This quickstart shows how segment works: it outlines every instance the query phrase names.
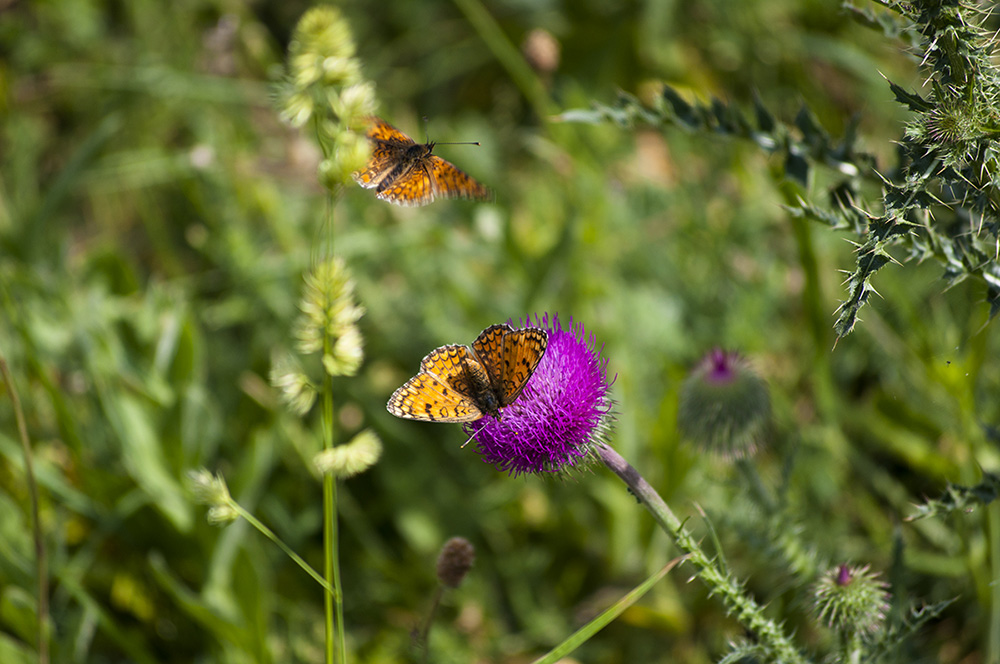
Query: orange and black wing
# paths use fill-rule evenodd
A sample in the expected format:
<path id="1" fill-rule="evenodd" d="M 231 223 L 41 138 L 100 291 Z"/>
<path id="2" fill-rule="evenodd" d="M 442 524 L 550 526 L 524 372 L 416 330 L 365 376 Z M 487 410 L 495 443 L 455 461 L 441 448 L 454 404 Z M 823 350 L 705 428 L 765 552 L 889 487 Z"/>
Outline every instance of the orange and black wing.
<path id="1" fill-rule="evenodd" d="M 401 163 L 408 148 L 415 144 L 411 138 L 380 118 L 371 116 L 366 134 L 371 150 L 370 158 L 364 170 L 353 173 L 353 177 L 363 188 L 374 188 L 380 185 L 391 172 Z"/>
<path id="2" fill-rule="evenodd" d="M 447 161 L 435 155 L 429 155 L 427 169 L 433 184 L 434 195 L 446 198 L 462 198 L 478 200 L 493 200 L 492 191 Z"/>
<path id="3" fill-rule="evenodd" d="M 420 206 L 428 204 L 435 199 L 435 188 L 431 177 L 424 163 L 417 162 L 406 172 L 377 194 L 377 198 L 402 206 Z"/>
<path id="4" fill-rule="evenodd" d="M 387 410 L 395 416 L 408 419 L 441 422 L 468 422 L 480 419 L 484 415 L 472 400 L 455 390 L 433 374 L 421 372 L 395 391 L 387 403 Z"/>
<path id="5" fill-rule="evenodd" d="M 501 406 L 507 406 L 518 398 L 543 357 L 547 347 L 548 336 L 545 330 L 537 328 L 526 328 L 512 331 L 504 336 L 502 354 L 502 382 L 498 394 Z"/>
<path id="6" fill-rule="evenodd" d="M 473 343 L 472 347 L 477 357 L 488 375 L 490 383 L 495 393 L 499 394 L 502 388 L 503 370 L 503 357 L 504 337 L 514 330 L 507 324 L 495 324 L 483 330 Z"/>

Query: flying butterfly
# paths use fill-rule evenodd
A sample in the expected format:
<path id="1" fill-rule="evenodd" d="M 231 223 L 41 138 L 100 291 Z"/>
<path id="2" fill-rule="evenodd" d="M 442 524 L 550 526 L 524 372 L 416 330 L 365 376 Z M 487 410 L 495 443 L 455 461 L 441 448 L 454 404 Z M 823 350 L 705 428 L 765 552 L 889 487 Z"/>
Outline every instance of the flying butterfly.
<path id="1" fill-rule="evenodd" d="M 444 159 L 432 154 L 435 143 L 417 143 L 405 134 L 380 118 L 370 117 L 366 134 L 371 146 L 371 157 L 364 170 L 353 173 L 354 180 L 363 187 L 375 190 L 377 198 L 402 206 L 420 206 L 428 204 L 437 198 L 464 198 L 480 200 L 492 200 L 492 191 Z"/>
<path id="2" fill-rule="evenodd" d="M 488 415 L 499 419 L 501 408 L 508 406 L 518 398 L 543 357 L 547 346 L 548 336 L 545 330 L 531 327 L 515 330 L 505 323 L 487 327 L 469 347 L 464 345 L 446 345 L 436 349 L 422 359 L 419 373 L 394 392 L 387 404 L 387 410 L 396 417 L 437 422 L 471 422 Z"/>

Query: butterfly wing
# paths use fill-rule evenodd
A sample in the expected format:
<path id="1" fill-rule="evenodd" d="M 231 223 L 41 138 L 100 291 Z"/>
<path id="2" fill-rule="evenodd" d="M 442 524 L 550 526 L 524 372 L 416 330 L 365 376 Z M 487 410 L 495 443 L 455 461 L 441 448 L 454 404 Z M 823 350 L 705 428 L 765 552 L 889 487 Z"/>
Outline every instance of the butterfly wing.
<path id="1" fill-rule="evenodd" d="M 366 134 L 371 150 L 371 154 L 365 169 L 351 174 L 356 182 L 365 188 L 374 188 L 380 185 L 394 169 L 402 161 L 407 150 L 416 144 L 411 138 L 380 118 L 371 116 Z"/>
<path id="2" fill-rule="evenodd" d="M 395 416 L 408 419 L 441 422 L 470 422 L 481 418 L 483 414 L 472 400 L 456 391 L 433 374 L 420 372 L 395 391 L 387 403 L 387 410 Z"/>
<path id="3" fill-rule="evenodd" d="M 428 171 L 433 184 L 434 192 L 441 197 L 450 198 L 462 198 L 478 200 L 492 200 L 493 196 L 492 191 L 447 161 L 435 155 L 429 155 L 428 160 Z"/>
<path id="4" fill-rule="evenodd" d="M 407 135 L 384 120 L 371 115 L 368 119 L 369 124 L 366 133 L 366 137 L 373 142 L 397 144 L 404 148 L 413 145 L 414 141 Z"/>
<path id="5" fill-rule="evenodd" d="M 377 198 L 402 206 L 420 206 L 428 204 L 435 199 L 435 189 L 431 177 L 424 163 L 417 162 L 406 172 L 395 180 L 384 189 L 377 193 Z"/>
<path id="6" fill-rule="evenodd" d="M 472 347 L 479 361 L 485 369 L 495 393 L 499 393 L 502 389 L 503 369 L 503 358 L 504 336 L 514 331 L 508 324 L 497 324 L 486 328 L 473 343 Z"/>
<path id="7" fill-rule="evenodd" d="M 546 331 L 538 328 L 527 328 L 511 331 L 504 336 L 502 351 L 502 387 L 499 391 L 500 406 L 507 406 L 518 398 L 544 355 L 547 345 L 548 337 Z"/>

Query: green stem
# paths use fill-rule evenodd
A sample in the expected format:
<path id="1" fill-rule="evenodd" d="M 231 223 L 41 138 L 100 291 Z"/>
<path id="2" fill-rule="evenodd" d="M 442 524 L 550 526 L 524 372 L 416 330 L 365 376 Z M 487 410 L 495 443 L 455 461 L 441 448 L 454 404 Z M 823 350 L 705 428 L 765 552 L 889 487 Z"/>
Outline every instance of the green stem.
<path id="1" fill-rule="evenodd" d="M 313 568 L 287 545 L 271 530 L 237 502 L 230 497 L 227 504 L 244 519 L 276 545 L 329 593 L 335 592 L 334 588 Z"/>
<path id="2" fill-rule="evenodd" d="M 989 632 L 987 638 L 987 661 L 1000 661 L 1000 618 L 1000 585 L 994 582 L 989 584 L 991 600 L 990 605 L 990 611 Z M 987 531 L 989 540 L 989 549 L 990 567 L 994 580 L 1000 571 L 1000 505 L 995 502 L 986 508 Z"/>
<path id="3" fill-rule="evenodd" d="M 331 473 L 323 476 L 325 577 L 333 584 L 333 591 L 326 594 L 325 603 L 327 634 L 326 652 L 327 662 L 331 664 L 335 661 L 346 664 L 346 637 L 344 629 L 343 596 L 339 560 L 339 542 L 336 480 Z M 333 448 L 333 411 L 332 378 L 328 376 L 323 394 L 323 425 L 324 449 Z M 328 335 L 324 343 L 324 353 L 332 352 Z M 334 659 L 335 643 L 340 658 Z"/>
<path id="4" fill-rule="evenodd" d="M 803 664 L 807 661 L 784 633 L 780 626 L 765 616 L 762 607 L 745 593 L 739 583 L 717 565 L 700 547 L 694 538 L 659 495 L 629 463 L 609 446 L 600 443 L 596 448 L 603 463 L 624 481 L 636 498 L 645 506 L 662 529 L 673 538 L 676 544 L 699 570 L 698 575 L 713 592 L 721 596 L 726 606 L 735 616 L 756 638 L 760 646 L 769 652 L 769 661 Z"/>
<path id="5" fill-rule="evenodd" d="M 552 113 L 550 100 L 541 82 L 498 24 L 479 0 L 454 0 L 455 4 L 472 25 L 528 101 L 542 122 L 546 122 Z"/>
<path id="6" fill-rule="evenodd" d="M 6 361 L 3 357 L 0 357 L 0 371 L 10 395 L 24 455 L 26 477 L 28 485 L 36 563 L 38 598 L 37 603 L 38 655 L 38 664 L 49 664 L 48 623 L 48 584 L 46 551 L 39 518 L 39 494 L 33 467 L 33 453 L 20 401 Z"/>
<path id="7" fill-rule="evenodd" d="M 435 616 L 444 592 L 444 587 L 439 585 L 436 590 L 432 602 L 432 604 L 420 629 L 415 636 L 415 645 L 421 652 L 421 661 L 425 664 L 429 663 L 429 633 Z"/>

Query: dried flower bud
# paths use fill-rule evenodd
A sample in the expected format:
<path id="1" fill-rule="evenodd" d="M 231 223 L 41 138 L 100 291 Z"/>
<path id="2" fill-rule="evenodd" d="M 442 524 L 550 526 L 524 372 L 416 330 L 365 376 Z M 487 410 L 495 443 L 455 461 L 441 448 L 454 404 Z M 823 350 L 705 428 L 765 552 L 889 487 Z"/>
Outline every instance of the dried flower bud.
<path id="1" fill-rule="evenodd" d="M 460 537 L 455 537 L 448 540 L 442 548 L 437 561 L 437 576 L 442 585 L 451 588 L 457 588 L 471 568 L 474 562 L 475 552 L 474 546 L 467 539 Z"/>

